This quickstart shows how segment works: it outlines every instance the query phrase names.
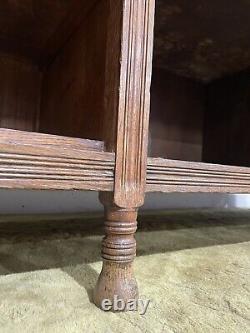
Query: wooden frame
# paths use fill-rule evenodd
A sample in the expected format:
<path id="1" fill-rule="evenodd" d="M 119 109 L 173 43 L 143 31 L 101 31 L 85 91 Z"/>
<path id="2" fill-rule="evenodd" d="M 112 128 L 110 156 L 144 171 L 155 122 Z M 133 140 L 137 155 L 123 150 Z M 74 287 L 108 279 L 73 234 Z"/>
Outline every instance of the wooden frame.
<path id="1" fill-rule="evenodd" d="M 147 158 L 147 151 L 151 76 L 152 66 L 153 37 L 155 0 L 106 0 L 108 12 L 106 50 L 105 112 L 103 141 L 98 141 L 64 137 L 54 135 L 24 132 L 4 129 L 0 129 L 0 188 L 8 188 L 61 190 L 91 190 L 100 192 L 100 199 L 105 208 L 105 237 L 102 244 L 103 267 L 94 294 L 95 305 L 102 307 L 103 298 L 112 300 L 115 294 L 126 302 L 130 299 L 138 297 L 138 288 L 133 274 L 132 263 L 136 253 L 136 243 L 134 237 L 137 225 L 137 209 L 143 204 L 145 192 L 205 192 L 250 193 L 250 168 L 225 166 L 205 163 L 186 162 L 156 158 Z M 45 55 L 50 59 L 54 54 L 53 44 L 61 45 L 62 41 L 52 38 L 49 42 L 49 54 Z"/>

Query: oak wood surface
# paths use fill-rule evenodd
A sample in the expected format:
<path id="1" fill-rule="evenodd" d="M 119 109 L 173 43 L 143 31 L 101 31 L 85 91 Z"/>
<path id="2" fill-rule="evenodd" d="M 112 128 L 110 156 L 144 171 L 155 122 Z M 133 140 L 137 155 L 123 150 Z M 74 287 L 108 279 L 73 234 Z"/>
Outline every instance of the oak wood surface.
<path id="1" fill-rule="evenodd" d="M 56 28 L 54 32 L 48 37 L 42 51 L 39 55 L 38 62 L 40 66 L 46 66 L 50 64 L 61 51 L 64 46 L 75 32 L 88 17 L 95 6 L 99 0 L 72 0 L 67 2 L 67 12 L 63 20 L 59 24 Z"/>
<path id="2" fill-rule="evenodd" d="M 115 118 L 117 113 L 116 136 L 116 160 L 114 194 L 114 200 L 115 204 L 121 207 L 137 207 L 142 205 L 144 200 L 145 183 L 147 156 L 148 130 L 152 60 L 153 40 L 154 10 L 154 0 L 149 1 L 141 0 L 117 0 L 110 3 L 114 5 L 117 17 L 114 21 L 118 25 L 115 27 L 109 26 L 108 36 L 110 33 L 114 40 L 115 45 L 120 45 L 117 52 L 114 55 L 114 67 L 117 63 L 117 59 L 120 59 L 120 67 L 119 76 L 113 75 L 110 85 L 108 89 L 115 92 L 113 96 L 115 100 L 113 104 L 109 103 Z M 121 32 L 120 36 L 112 31 L 116 29 Z M 119 19 L 122 12 L 122 20 Z M 114 19 L 110 19 L 112 23 Z M 108 56 L 112 56 L 109 52 Z"/>
<path id="3" fill-rule="evenodd" d="M 138 286 L 133 271 L 132 263 L 136 255 L 136 241 L 134 235 L 137 229 L 137 208 L 130 209 L 117 207 L 114 203 L 113 193 L 101 193 L 100 195 L 100 200 L 105 209 L 105 220 L 104 224 L 105 236 L 102 242 L 102 250 L 103 266 L 94 291 L 94 301 L 97 306 L 101 308 L 103 299 L 109 299 L 113 304 L 114 296 L 116 295 L 126 303 L 131 299 L 138 299 Z M 112 310 L 115 311 L 114 307 Z"/>
<path id="4" fill-rule="evenodd" d="M 102 151 L 103 145 L 101 142 L 80 139 L 66 138 L 50 135 L 27 133 L 16 131 L 0 129 L 0 188 L 7 188 L 36 189 L 62 189 L 67 190 L 72 189 L 81 190 L 112 191 L 113 187 L 114 163 L 114 154 Z"/>
<path id="5" fill-rule="evenodd" d="M 165 192 L 201 192 L 236 193 L 250 193 L 250 168 L 244 167 L 230 166 L 215 164 L 192 162 L 188 162 L 158 158 L 148 158 L 147 177 L 147 183 L 146 192 L 152 192 L 156 191 Z"/>
<path id="6" fill-rule="evenodd" d="M 22 146 L 23 145 L 29 146 L 35 147 L 33 146 L 52 148 L 74 150 L 81 150 L 104 151 L 104 143 L 101 141 L 90 140 L 84 139 L 59 136 L 34 132 L 28 132 L 8 129 L 0 128 L 0 140 L 1 144 L 10 144 Z"/>
<path id="7" fill-rule="evenodd" d="M 106 65 L 105 114 L 104 129 L 105 149 L 115 152 L 114 192 L 100 194 L 101 201 L 105 208 L 105 236 L 102 243 L 103 266 L 94 293 L 94 303 L 101 308 L 103 299 L 110 299 L 111 303 L 116 295 L 126 303 L 131 299 L 138 299 L 138 287 L 133 271 L 132 263 L 136 253 L 136 244 L 134 236 L 137 225 L 137 207 L 143 204 L 146 181 L 147 147 L 152 59 L 154 11 L 154 1 L 140 0 L 110 0 L 108 10 Z"/>
<path id="8" fill-rule="evenodd" d="M 32 131 L 36 130 L 37 124 L 37 119 L 39 111 L 40 95 L 40 91 L 42 75 L 37 67 L 25 59 L 15 57 L 0 53 L 0 127 L 12 128 L 27 131 Z"/>
<path id="9" fill-rule="evenodd" d="M 106 13 L 107 1 L 97 1 L 97 3 L 86 18 L 57 55 L 53 62 L 45 69 L 41 97 L 40 124 L 40 131 L 46 133 L 93 139 L 102 140 L 102 132 L 104 112 L 105 59 L 106 31 Z"/>
<path id="10" fill-rule="evenodd" d="M 148 153 L 150 157 L 159 157 L 171 159 L 198 161 L 202 161 L 203 135 L 203 127 L 204 115 L 206 107 L 206 102 L 205 87 L 201 84 L 192 80 L 172 74 L 163 69 L 153 68 L 151 92 L 151 106 L 149 127 L 150 135 L 149 149 Z"/>
<path id="11" fill-rule="evenodd" d="M 107 8 L 107 29 L 105 49 L 105 77 L 104 100 L 104 113 L 102 133 L 103 139 L 105 143 L 105 148 L 107 151 L 116 152 L 118 130 L 117 125 L 117 121 L 119 101 L 119 90 L 120 70 L 121 48 L 121 38 L 123 14 L 122 8 L 123 8 L 121 0 L 106 0 Z"/>

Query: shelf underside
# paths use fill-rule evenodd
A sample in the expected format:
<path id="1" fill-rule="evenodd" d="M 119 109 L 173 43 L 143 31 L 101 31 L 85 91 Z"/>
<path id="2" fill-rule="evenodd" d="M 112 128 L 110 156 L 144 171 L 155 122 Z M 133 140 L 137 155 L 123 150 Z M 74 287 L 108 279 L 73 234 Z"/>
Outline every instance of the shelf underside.
<path id="1" fill-rule="evenodd" d="M 4 129 L 0 129 L 0 187 L 12 189 L 36 189 L 59 190 L 79 190 L 112 191 L 114 182 L 115 154 L 104 151 L 104 143 L 99 141 L 63 137 L 37 133 L 33 133 Z M 157 158 L 148 158 L 146 192 L 199 192 L 250 193 L 250 168 L 245 167 L 227 166 L 207 163 L 187 162 Z"/>
<path id="2" fill-rule="evenodd" d="M 1 1 L 0 6 L 0 51 L 8 54 L 12 54 L 16 56 L 21 56 L 41 65 L 48 63 L 69 38 L 73 32 L 85 18 L 94 6 L 97 0 L 66 1 L 56 0 L 57 1 L 44 0 L 42 1 Z"/>

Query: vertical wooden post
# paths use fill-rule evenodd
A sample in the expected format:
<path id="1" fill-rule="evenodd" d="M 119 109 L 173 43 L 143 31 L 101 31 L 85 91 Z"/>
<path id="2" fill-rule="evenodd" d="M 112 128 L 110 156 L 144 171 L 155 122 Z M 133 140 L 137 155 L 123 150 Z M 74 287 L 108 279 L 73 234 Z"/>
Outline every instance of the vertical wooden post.
<path id="1" fill-rule="evenodd" d="M 136 253 L 136 246 L 134 235 L 136 230 L 137 208 L 143 205 L 146 179 L 148 131 L 150 100 L 150 90 L 152 66 L 153 34 L 155 0 L 109 0 L 109 13 L 107 42 L 106 77 L 107 78 L 105 99 L 106 119 L 104 125 L 105 131 L 104 135 L 107 150 L 116 152 L 116 159 L 114 189 L 114 193 L 106 194 L 101 194 L 101 201 L 104 205 L 106 213 L 105 231 L 106 235 L 104 239 L 102 248 L 103 268 L 95 290 L 94 297 L 95 303 L 100 307 L 103 299 L 113 300 L 115 295 L 121 298 L 125 301 L 138 296 L 137 284 L 132 271 L 132 262 Z"/>

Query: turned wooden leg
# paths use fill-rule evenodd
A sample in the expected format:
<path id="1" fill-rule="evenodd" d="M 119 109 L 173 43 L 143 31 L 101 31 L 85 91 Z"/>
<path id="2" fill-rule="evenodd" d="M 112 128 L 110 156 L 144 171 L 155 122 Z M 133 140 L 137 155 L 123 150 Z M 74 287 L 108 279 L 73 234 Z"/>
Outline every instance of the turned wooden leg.
<path id="1" fill-rule="evenodd" d="M 110 203 L 104 202 L 105 208 L 105 236 L 102 243 L 102 250 L 103 266 L 94 293 L 94 302 L 98 307 L 103 308 L 103 300 L 109 299 L 113 305 L 114 297 L 124 300 L 125 305 L 129 300 L 138 298 L 138 292 L 137 283 L 133 271 L 132 262 L 136 255 L 136 242 L 134 237 L 137 227 L 137 209 L 121 209 Z"/>

